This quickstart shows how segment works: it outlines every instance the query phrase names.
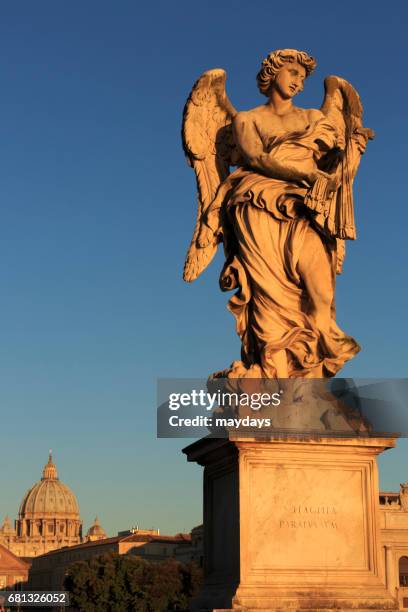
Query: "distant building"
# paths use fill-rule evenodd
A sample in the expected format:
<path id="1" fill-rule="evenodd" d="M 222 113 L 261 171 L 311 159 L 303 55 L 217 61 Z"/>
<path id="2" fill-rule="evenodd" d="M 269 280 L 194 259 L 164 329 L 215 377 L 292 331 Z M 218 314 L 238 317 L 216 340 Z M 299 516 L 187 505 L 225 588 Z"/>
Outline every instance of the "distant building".
<path id="1" fill-rule="evenodd" d="M 71 563 L 108 552 L 114 552 L 121 554 L 136 555 L 151 561 L 160 561 L 170 558 L 185 562 L 195 560 L 202 563 L 202 527 L 195 528 L 191 534 L 178 534 L 174 536 L 162 536 L 159 529 L 140 529 L 138 526 L 118 533 L 117 537 L 108 537 L 97 516 L 84 537 L 82 535 L 82 523 L 77 499 L 72 490 L 60 480 L 50 451 L 48 461 L 43 469 L 42 478 L 31 487 L 24 496 L 19 508 L 18 517 L 13 526 L 7 515 L 0 528 L 0 589 L 23 586 L 27 589 L 27 579 L 32 590 L 60 589 L 62 585 L 67 569 Z"/>
<path id="2" fill-rule="evenodd" d="M 69 487 L 60 481 L 50 452 L 48 461 L 43 470 L 42 478 L 29 489 L 22 500 L 17 518 L 13 529 L 7 516 L 0 528 L 0 544 L 6 547 L 16 555 L 22 557 L 33 557 L 61 547 L 79 544 L 82 540 L 82 526 L 77 499 Z"/>
<path id="3" fill-rule="evenodd" d="M 130 535 L 134 534 L 143 535 L 148 535 L 159 536 L 160 534 L 160 530 L 158 529 L 141 529 L 137 526 L 129 529 L 130 530 L 119 531 L 117 535 L 120 536 Z"/>
<path id="4" fill-rule="evenodd" d="M 21 590 L 27 588 L 28 576 L 30 565 L 28 562 L 18 557 L 5 547 L 0 544 L 0 590 L 4 589 L 7 590 Z"/>
<path id="5" fill-rule="evenodd" d="M 77 545 L 55 550 L 39 556 L 33 559 L 29 577 L 29 589 L 34 590 L 61 590 L 68 567 L 78 561 L 83 561 L 102 554 L 112 552 L 122 555 L 135 555 L 150 561 L 162 561 L 169 558 L 176 558 L 176 552 L 182 546 L 191 547 L 191 534 L 178 534 L 174 536 L 163 536 L 150 534 L 148 530 L 134 530 L 128 535 L 119 535 L 115 537 L 90 541 Z"/>
<path id="6" fill-rule="evenodd" d="M 387 578 L 387 583 L 390 591 L 398 596 L 401 611 L 408 609 L 408 483 L 400 484 L 400 492 L 380 492 L 380 514 L 381 538 L 384 551 L 384 560 Z"/>
<path id="7" fill-rule="evenodd" d="M 203 524 L 193 528 L 191 532 L 191 540 L 187 543 L 182 543 L 175 549 L 175 558 L 182 563 L 194 562 L 201 567 L 203 567 L 204 558 L 203 541 Z"/>
<path id="8" fill-rule="evenodd" d="M 93 542 L 107 538 L 107 535 L 103 528 L 100 525 L 98 517 L 95 517 L 94 522 L 88 531 L 83 541 L 86 542 Z"/>

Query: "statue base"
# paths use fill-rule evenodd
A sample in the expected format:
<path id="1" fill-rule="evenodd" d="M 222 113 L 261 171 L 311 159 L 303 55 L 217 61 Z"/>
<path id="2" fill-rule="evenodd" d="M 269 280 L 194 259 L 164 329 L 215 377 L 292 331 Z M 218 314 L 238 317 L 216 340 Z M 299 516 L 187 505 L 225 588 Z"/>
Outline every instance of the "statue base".
<path id="1" fill-rule="evenodd" d="M 378 475 L 376 456 L 385 450 L 395 446 L 395 438 L 296 436 L 292 435 L 257 438 L 231 432 L 228 439 L 204 438 L 183 449 L 189 460 L 204 466 L 204 555 L 205 583 L 201 593 L 193 604 L 192 610 L 259 612 L 307 611 L 312 612 L 370 612 L 384 610 L 398 610 L 398 603 L 386 586 L 385 558 L 380 540 Z"/>

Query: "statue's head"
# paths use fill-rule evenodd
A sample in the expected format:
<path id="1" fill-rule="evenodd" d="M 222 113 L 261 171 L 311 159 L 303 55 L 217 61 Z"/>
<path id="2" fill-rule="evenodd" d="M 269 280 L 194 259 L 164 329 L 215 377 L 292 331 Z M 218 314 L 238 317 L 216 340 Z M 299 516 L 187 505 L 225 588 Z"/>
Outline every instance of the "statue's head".
<path id="1" fill-rule="evenodd" d="M 257 83 L 260 92 L 268 97 L 274 85 L 281 81 L 283 92 L 288 97 L 292 97 L 298 93 L 303 89 L 303 80 L 312 73 L 316 66 L 316 60 L 306 52 L 293 49 L 282 49 L 271 52 L 263 61 L 261 69 L 257 76 Z"/>

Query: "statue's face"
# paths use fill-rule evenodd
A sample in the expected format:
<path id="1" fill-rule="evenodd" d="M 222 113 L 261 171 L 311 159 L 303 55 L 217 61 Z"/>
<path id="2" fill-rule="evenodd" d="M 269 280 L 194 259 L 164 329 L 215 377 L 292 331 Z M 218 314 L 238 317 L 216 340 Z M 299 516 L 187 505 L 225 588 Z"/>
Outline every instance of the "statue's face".
<path id="1" fill-rule="evenodd" d="M 293 97 L 298 93 L 303 90 L 303 84 L 306 77 L 306 71 L 303 66 L 295 62 L 291 62 L 284 65 L 277 74 L 273 83 L 273 87 L 277 90 L 284 99 L 288 99 Z"/>

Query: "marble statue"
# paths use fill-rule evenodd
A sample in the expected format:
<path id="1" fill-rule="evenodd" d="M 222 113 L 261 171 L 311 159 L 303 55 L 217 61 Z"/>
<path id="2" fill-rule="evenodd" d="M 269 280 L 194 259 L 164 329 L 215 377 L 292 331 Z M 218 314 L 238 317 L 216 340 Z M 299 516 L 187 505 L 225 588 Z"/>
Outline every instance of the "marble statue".
<path id="1" fill-rule="evenodd" d="M 208 70 L 196 81 L 185 107 L 183 125 L 183 143 L 186 156 L 196 175 L 198 188 L 198 215 L 193 237 L 184 266 L 184 279 L 191 283 L 208 265 L 222 241 L 225 253 L 225 264 L 221 273 L 220 286 L 223 291 L 235 290 L 228 306 L 236 320 L 236 327 L 242 343 L 241 359 L 218 375 L 229 378 L 325 378 L 333 376 L 359 351 L 359 344 L 339 328 L 335 319 L 335 277 L 341 270 L 345 252 L 345 240 L 355 240 L 352 185 L 368 140 L 374 137 L 372 130 L 362 127 L 362 107 L 359 95 L 350 83 L 337 76 L 329 76 L 324 80 L 325 96 L 321 110 L 295 107 L 293 100 L 315 68 L 316 60 L 304 51 L 285 49 L 272 52 L 263 61 L 257 77 L 258 88 L 267 98 L 267 103 L 247 111 L 237 112 L 225 92 L 226 72 L 220 69 Z"/>

